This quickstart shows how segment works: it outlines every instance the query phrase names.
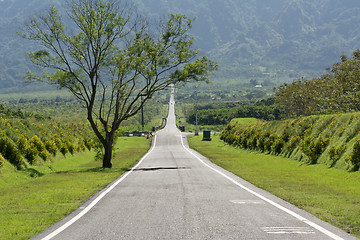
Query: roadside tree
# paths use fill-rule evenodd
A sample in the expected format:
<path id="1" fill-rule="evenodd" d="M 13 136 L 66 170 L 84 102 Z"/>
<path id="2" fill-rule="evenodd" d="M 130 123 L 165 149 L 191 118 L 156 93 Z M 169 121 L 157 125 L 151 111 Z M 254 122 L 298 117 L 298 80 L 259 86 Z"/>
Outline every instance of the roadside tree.
<path id="1" fill-rule="evenodd" d="M 170 15 L 167 22 L 156 26 L 149 24 L 128 6 L 118 1 L 92 0 L 76 0 L 67 5 L 67 19 L 63 18 L 58 9 L 51 7 L 47 13 L 43 15 L 32 17 L 29 23 L 21 34 L 24 38 L 35 41 L 40 47 L 38 51 L 28 53 L 29 57 L 34 64 L 42 68 L 42 73 L 29 72 L 26 77 L 30 80 L 43 81 L 69 90 L 86 107 L 88 120 L 95 134 L 100 141 L 104 149 L 103 168 L 111 168 L 112 149 L 116 132 L 123 121 L 135 115 L 152 96 L 156 92 L 166 89 L 172 84 L 179 85 L 192 81 L 208 81 L 208 74 L 217 68 L 217 63 L 205 57 L 198 57 L 199 52 L 193 48 L 193 38 L 188 32 L 192 25 L 192 20 L 183 15 Z"/>

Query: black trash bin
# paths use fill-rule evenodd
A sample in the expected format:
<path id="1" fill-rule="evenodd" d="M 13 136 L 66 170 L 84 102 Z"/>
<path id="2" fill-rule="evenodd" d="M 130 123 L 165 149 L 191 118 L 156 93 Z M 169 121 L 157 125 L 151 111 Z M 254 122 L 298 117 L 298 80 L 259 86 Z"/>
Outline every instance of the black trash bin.
<path id="1" fill-rule="evenodd" d="M 203 133 L 203 139 L 201 140 L 206 141 L 211 141 L 211 131 L 207 130 L 204 130 Z"/>

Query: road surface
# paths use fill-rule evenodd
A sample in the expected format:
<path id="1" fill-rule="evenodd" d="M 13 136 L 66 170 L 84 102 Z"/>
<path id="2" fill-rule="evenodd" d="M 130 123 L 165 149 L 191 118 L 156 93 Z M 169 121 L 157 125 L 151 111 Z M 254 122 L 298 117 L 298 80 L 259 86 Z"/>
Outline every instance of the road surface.
<path id="1" fill-rule="evenodd" d="M 87 239 L 231 239 L 258 240 L 265 239 L 304 239 L 308 240 L 347 239 L 357 239 L 334 227 L 258 188 L 213 164 L 199 154 L 189 149 L 185 136 L 176 129 L 174 108 L 175 104 L 172 93 L 169 105 L 169 111 L 167 125 L 163 130 L 157 132 L 153 140 L 153 146 L 147 155 L 142 158 L 139 164 L 105 189 L 90 199 L 70 215 L 32 239 Z"/>

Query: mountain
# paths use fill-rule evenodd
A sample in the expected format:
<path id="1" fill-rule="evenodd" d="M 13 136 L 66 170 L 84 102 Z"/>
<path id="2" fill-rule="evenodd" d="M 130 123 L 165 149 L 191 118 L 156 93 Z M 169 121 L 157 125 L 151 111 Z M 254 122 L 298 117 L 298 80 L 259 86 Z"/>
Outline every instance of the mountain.
<path id="1" fill-rule="evenodd" d="M 155 19 L 164 18 L 170 13 L 182 13 L 196 19 L 193 25 L 192 33 L 195 37 L 195 43 L 202 53 L 211 57 L 219 62 L 220 70 L 215 74 L 214 79 L 244 81 L 251 79 L 270 80 L 278 83 L 295 79 L 303 76 L 309 78 L 317 76 L 324 72 L 326 68 L 337 62 L 343 53 L 349 54 L 360 46 L 360 1 L 356 0 L 276 0 L 272 1 L 264 0 L 229 0 L 225 1 L 213 0 L 132 0 L 139 11 Z M 29 62 L 23 52 L 31 50 L 30 44 L 15 34 L 30 16 L 40 12 L 51 4 L 61 5 L 63 1 L 47 0 L 0 0 L 0 89 L 17 87 L 23 84 L 23 76 L 29 67 Z"/>

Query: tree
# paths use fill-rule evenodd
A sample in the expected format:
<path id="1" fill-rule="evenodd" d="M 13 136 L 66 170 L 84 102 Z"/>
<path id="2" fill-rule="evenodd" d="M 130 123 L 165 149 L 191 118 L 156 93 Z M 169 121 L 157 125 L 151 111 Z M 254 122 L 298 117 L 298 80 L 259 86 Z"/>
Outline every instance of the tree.
<path id="1" fill-rule="evenodd" d="M 348 59 L 346 55 L 341 55 L 341 62 L 335 64 L 331 70 L 334 74 L 334 83 L 335 87 L 333 93 L 334 96 L 333 99 L 334 104 L 340 105 L 342 111 L 347 112 L 360 110 L 360 100 L 359 102 L 360 94 L 360 50 L 358 49 L 353 52 L 352 58 Z"/>
<path id="2" fill-rule="evenodd" d="M 310 80 L 299 80 L 289 84 L 284 84 L 277 88 L 275 94 L 276 103 L 280 106 L 288 117 L 295 117 L 300 115 L 325 114 L 339 112 L 343 112 L 360 111 L 360 80 L 360 50 L 353 51 L 353 57 L 348 59 L 346 55 L 340 55 L 341 62 L 334 64 L 332 68 L 326 68 L 330 73 L 321 76 Z"/>
<path id="3" fill-rule="evenodd" d="M 172 84 L 177 85 L 186 83 L 190 81 L 208 81 L 208 74 L 217 68 L 217 63 L 205 57 L 198 57 L 199 52 L 193 49 L 193 38 L 188 32 L 192 25 L 192 20 L 183 15 L 172 14 L 166 23 L 159 24 L 158 31 L 152 31 L 143 19 L 133 12 L 130 7 L 114 1 L 96 0 L 81 0 L 72 2 L 67 5 L 68 19 L 64 20 L 58 9 L 52 6 L 46 14 L 32 17 L 21 35 L 25 38 L 37 42 L 42 48 L 38 51 L 27 53 L 32 62 L 43 69 L 42 74 L 28 72 L 26 76 L 29 80 L 43 81 L 69 90 L 87 108 L 87 118 L 95 134 L 104 148 L 103 168 L 111 168 L 112 149 L 116 132 L 123 121 L 135 115 L 152 96 L 156 92 L 166 89 Z"/>

